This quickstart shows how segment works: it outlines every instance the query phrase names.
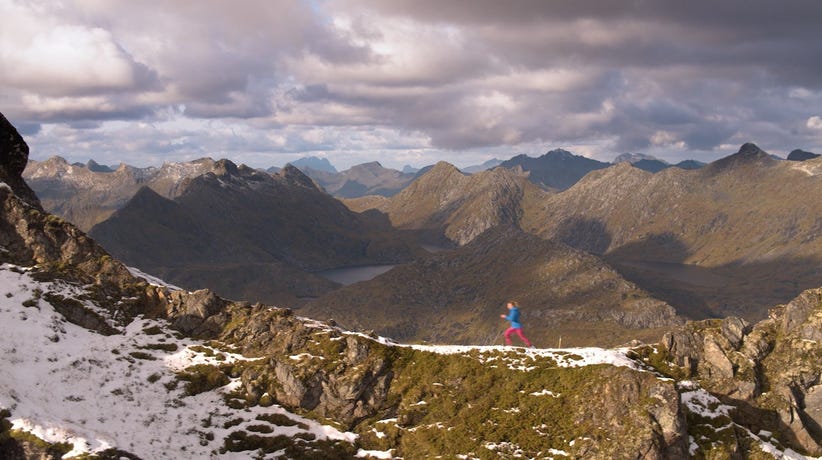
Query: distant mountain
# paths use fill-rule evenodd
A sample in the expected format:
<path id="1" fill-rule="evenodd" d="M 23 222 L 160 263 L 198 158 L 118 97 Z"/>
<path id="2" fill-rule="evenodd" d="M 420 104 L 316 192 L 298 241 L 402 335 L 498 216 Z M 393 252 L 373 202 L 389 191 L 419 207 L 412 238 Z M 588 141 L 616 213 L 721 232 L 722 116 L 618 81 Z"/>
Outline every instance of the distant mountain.
<path id="1" fill-rule="evenodd" d="M 402 168 L 401 172 L 404 174 L 414 174 L 419 171 L 419 168 L 416 168 L 410 165 L 406 165 Z"/>
<path id="2" fill-rule="evenodd" d="M 117 168 L 113 168 L 108 166 L 98 164 L 98 163 L 93 160 L 89 160 L 84 167 L 90 171 L 95 172 L 99 172 L 108 173 L 116 171 Z"/>
<path id="3" fill-rule="evenodd" d="M 213 167 L 214 162 L 210 157 L 185 163 L 165 163 L 160 167 L 138 168 L 122 164 L 115 172 L 107 171 L 90 161 L 88 165 L 71 165 L 62 157 L 53 157 L 45 161 L 30 161 L 22 175 L 40 197 L 46 210 L 70 221 L 85 231 L 107 218 L 135 195 L 140 188 L 147 186 L 164 197 L 171 198 L 176 196 L 183 181 L 204 173 Z"/>
<path id="4" fill-rule="evenodd" d="M 650 172 L 655 173 L 673 166 L 669 164 L 660 160 L 654 159 L 641 159 L 634 162 L 630 162 L 634 167 Z"/>
<path id="5" fill-rule="evenodd" d="M 787 160 L 792 161 L 803 161 L 811 159 L 817 158 L 821 155 L 799 149 L 795 149 L 788 154 Z"/>
<path id="6" fill-rule="evenodd" d="M 509 169 L 518 168 L 529 173 L 529 180 L 533 183 L 545 188 L 562 190 L 567 189 L 588 173 L 592 171 L 608 167 L 611 164 L 575 155 L 565 150 L 558 149 L 549 152 L 537 158 L 533 158 L 523 154 L 514 157 L 501 163 L 501 167 Z"/>
<path id="7" fill-rule="evenodd" d="M 331 173 L 310 168 L 305 168 L 304 172 L 324 188 L 329 193 L 340 198 L 352 198 L 370 195 L 392 196 L 407 186 L 415 178 L 414 174 L 403 173 L 393 169 L 385 168 L 378 162 L 371 162 L 354 166 L 347 170 L 337 173 Z"/>
<path id="8" fill-rule="evenodd" d="M 336 173 L 337 169 L 333 166 L 327 158 L 323 158 L 310 156 L 311 157 L 304 157 L 289 163 L 301 170 L 309 168 L 312 170 L 321 171 L 331 173 Z"/>
<path id="9" fill-rule="evenodd" d="M 522 304 L 526 335 L 542 346 L 553 345 L 561 335 L 566 344 L 577 346 L 595 343 L 616 345 L 644 335 L 644 329 L 672 326 L 681 322 L 671 307 L 649 295 L 623 279 L 612 269 L 595 257 L 556 242 L 546 241 L 515 228 L 503 226 L 488 230 L 461 248 L 436 254 L 428 259 L 401 266 L 371 280 L 351 285 L 325 295 L 305 307 L 302 313 L 321 319 L 334 319 L 349 327 L 368 329 L 405 341 L 422 341 L 457 343 L 493 343 L 498 331 L 506 325 L 498 318 L 507 300 L 516 299 Z"/>
<path id="10" fill-rule="evenodd" d="M 639 153 L 624 153 L 619 155 L 614 159 L 612 163 L 616 164 L 624 162 L 632 163 L 633 164 L 643 160 L 654 162 L 659 162 L 666 163 L 651 155 Z"/>
<path id="11" fill-rule="evenodd" d="M 337 200 L 318 189 L 310 179 L 293 166 L 288 166 L 274 176 L 222 160 L 214 163 L 211 171 L 186 181 L 179 194 L 170 201 L 146 187 L 107 220 L 93 227 L 89 233 L 113 254 L 135 267 L 189 289 L 209 287 L 227 297 L 293 305 L 302 298 L 315 297 L 335 287 L 333 283 L 308 272 L 344 266 L 405 262 L 412 258 L 414 251 L 384 223 L 368 220 L 350 211 Z"/>
<path id="12" fill-rule="evenodd" d="M 649 172 L 656 173 L 665 169 L 672 167 L 689 170 L 698 169 L 706 164 L 695 160 L 684 160 L 675 164 L 671 164 L 663 160 L 658 159 L 650 155 L 635 153 L 625 153 L 616 157 L 613 163 L 617 164 L 625 162 L 630 163 L 635 167 Z"/>
<path id="13" fill-rule="evenodd" d="M 674 165 L 674 166 L 681 169 L 690 170 L 699 169 L 705 166 L 707 164 L 696 160 L 684 160 Z"/>
<path id="14" fill-rule="evenodd" d="M 734 314 L 756 319 L 762 318 L 768 305 L 787 301 L 804 289 L 822 283 L 822 270 L 813 254 L 822 254 L 822 234 L 818 217 L 822 200 L 822 160 L 818 159 L 797 163 L 776 160 L 753 144 L 746 144 L 736 153 L 692 172 L 672 167 L 653 175 L 623 163 L 592 173 L 563 193 L 549 196 L 522 219 L 522 227 L 547 238 L 557 238 L 570 245 L 596 254 L 601 254 L 631 280 L 693 317 Z"/>
<path id="15" fill-rule="evenodd" d="M 499 166 L 503 161 L 498 159 L 494 158 L 485 162 L 480 165 L 475 165 L 464 168 L 460 170 L 466 173 L 472 174 L 494 168 L 494 167 Z"/>
<path id="16" fill-rule="evenodd" d="M 499 168 L 470 175 L 464 174 L 451 164 L 440 162 L 413 182 L 405 189 L 390 199 L 378 201 L 368 200 L 377 210 L 386 214 L 394 226 L 400 229 L 422 231 L 432 243 L 447 241 L 452 244 L 466 244 L 489 228 L 502 224 L 517 224 L 523 213 L 523 200 L 533 199 L 544 194 L 523 176 L 503 168 Z M 359 201 L 351 205 L 360 210 L 368 208 Z"/>

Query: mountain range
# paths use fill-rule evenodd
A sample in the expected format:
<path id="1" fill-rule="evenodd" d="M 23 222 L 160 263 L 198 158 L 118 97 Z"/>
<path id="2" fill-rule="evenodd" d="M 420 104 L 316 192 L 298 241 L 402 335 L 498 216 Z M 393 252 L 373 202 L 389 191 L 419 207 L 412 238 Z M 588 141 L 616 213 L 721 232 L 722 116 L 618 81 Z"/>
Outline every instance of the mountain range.
<path id="1" fill-rule="evenodd" d="M 354 166 L 339 173 L 315 169 L 310 166 L 300 167 L 302 171 L 314 180 L 328 192 L 335 196 L 346 198 L 358 197 L 368 195 L 392 196 L 407 186 L 415 177 L 415 173 L 405 173 L 391 169 L 385 168 L 378 162 L 371 162 Z"/>
<path id="2" fill-rule="evenodd" d="M 822 368 L 822 289 L 809 290 L 770 311 L 768 318 L 752 325 L 739 317 L 693 322 L 672 329 L 657 342 L 618 349 L 583 348 L 530 350 L 481 346 L 409 346 L 294 315 L 292 310 L 225 300 L 206 290 L 190 292 L 138 277 L 73 225 L 45 211 L 21 177 L 29 149 L 18 133 L 0 113 L 0 292 L 0 425 L 0 458 L 249 458 L 271 456 L 294 458 L 641 458 L 799 458 L 822 455 L 822 388 L 818 379 Z"/>
<path id="3" fill-rule="evenodd" d="M 806 288 L 822 281 L 817 255 L 822 253 L 822 231 L 816 205 L 822 197 L 818 159 L 799 163 L 776 160 L 753 144 L 746 144 L 736 153 L 692 172 L 672 167 L 653 175 L 624 163 L 594 172 L 565 192 L 548 196 L 541 205 L 524 214 L 522 225 L 525 230 L 546 238 L 556 238 L 574 247 L 602 255 L 631 279 L 668 302 L 684 309 L 708 309 L 705 313 L 750 315 L 750 319 L 762 317 L 768 305 L 786 301 Z M 698 314 L 693 310 L 684 314 L 692 317 Z"/>
<path id="4" fill-rule="evenodd" d="M 183 180 L 201 175 L 213 168 L 216 161 L 207 158 L 185 163 L 165 163 L 160 167 L 137 168 L 122 164 L 114 171 L 105 170 L 91 160 L 85 165 L 70 164 L 62 157 L 53 157 L 45 161 L 29 161 L 23 176 L 37 193 L 46 209 L 70 221 L 86 232 L 96 224 L 105 220 L 124 205 L 143 187 L 148 187 L 167 199 L 175 197 Z"/>
<path id="5" fill-rule="evenodd" d="M 333 283 L 310 272 L 342 266 L 402 262 L 409 261 L 419 249 L 405 242 L 388 224 L 366 219 L 350 211 L 338 201 L 317 188 L 312 181 L 295 167 L 287 166 L 274 176 L 225 160 L 214 162 L 208 173 L 181 182 L 178 195 L 171 199 L 164 197 L 147 187 L 142 188 L 125 206 L 91 229 L 90 235 L 127 263 L 179 285 L 192 289 L 209 287 L 228 297 L 293 305 L 302 298 L 315 297 L 335 287 Z"/>

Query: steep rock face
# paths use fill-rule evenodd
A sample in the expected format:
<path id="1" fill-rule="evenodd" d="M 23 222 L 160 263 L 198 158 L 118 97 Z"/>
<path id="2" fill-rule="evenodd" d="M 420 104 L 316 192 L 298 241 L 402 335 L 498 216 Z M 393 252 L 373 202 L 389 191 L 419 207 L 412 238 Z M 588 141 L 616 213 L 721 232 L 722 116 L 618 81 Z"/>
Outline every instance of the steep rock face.
<path id="1" fill-rule="evenodd" d="M 738 409 L 735 420 L 755 433 L 764 430 L 776 433 L 782 443 L 815 456 L 822 454 L 822 398 L 822 348 L 818 345 L 822 337 L 822 288 L 804 292 L 790 303 L 772 309 L 769 318 L 751 326 L 737 318 L 690 323 L 681 330 L 667 334 L 663 340 L 663 350 L 685 377 L 697 379 L 702 386 Z"/>
<path id="2" fill-rule="evenodd" d="M 6 183 L 19 198 L 36 209 L 42 210 L 39 200 L 35 194 L 22 178 L 22 173 L 28 161 L 29 148 L 14 126 L 0 112 L 0 182 Z"/>

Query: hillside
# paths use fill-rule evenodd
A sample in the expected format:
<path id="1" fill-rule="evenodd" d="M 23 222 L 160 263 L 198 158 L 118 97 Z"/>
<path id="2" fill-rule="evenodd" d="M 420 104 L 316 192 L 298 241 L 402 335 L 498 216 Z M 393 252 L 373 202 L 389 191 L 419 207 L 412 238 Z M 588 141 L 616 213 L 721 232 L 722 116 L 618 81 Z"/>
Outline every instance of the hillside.
<path id="1" fill-rule="evenodd" d="M 209 173 L 185 181 L 177 198 L 169 200 L 145 188 L 110 218 L 94 227 L 90 234 L 116 256 L 148 273 L 162 277 L 172 283 L 192 289 L 209 287 L 224 295 L 235 298 L 293 305 L 303 298 L 315 297 L 337 286 L 333 283 L 309 272 L 349 265 L 402 262 L 412 259 L 416 250 L 393 236 L 390 226 L 362 218 L 316 187 L 311 180 L 294 167 L 287 167 L 272 176 L 221 159 Z"/>
<path id="2" fill-rule="evenodd" d="M 0 458 L 246 458 L 282 456 L 289 458 L 434 458 L 560 457 L 605 459 L 706 457 L 803 458 L 803 454 L 820 455 L 818 379 L 820 358 L 812 342 L 822 338 L 822 291 L 810 291 L 788 305 L 773 310 L 771 319 L 750 327 L 740 320 L 690 324 L 667 335 L 661 344 L 628 350 L 580 349 L 528 350 L 494 347 L 441 347 L 405 346 L 295 316 L 291 310 L 227 301 L 207 291 L 187 292 L 139 279 L 71 224 L 44 212 L 19 176 L 28 151 L 18 133 L 0 116 L 0 145 L 0 247 L 0 370 Z M 718 386 L 726 375 L 734 377 L 732 385 Z"/>
<path id="3" fill-rule="evenodd" d="M 493 343 L 500 340 L 498 333 L 507 326 L 499 317 L 507 300 L 516 298 L 524 307 L 527 335 L 537 344 L 544 346 L 556 344 L 562 335 L 564 343 L 572 345 L 619 345 L 632 339 L 658 337 L 661 329 L 681 322 L 670 306 L 649 296 L 595 257 L 555 242 L 542 240 L 512 227 L 497 227 L 486 232 L 461 248 L 436 254 L 427 259 L 398 267 L 371 280 L 344 287 L 321 297 L 300 310 L 303 314 L 322 319 L 333 319 L 354 329 L 367 329 L 405 341 L 428 341 L 436 343 Z"/>
<path id="4" fill-rule="evenodd" d="M 525 177 L 500 168 L 469 175 L 462 174 L 456 167 L 441 161 L 422 175 L 401 192 L 387 200 L 365 198 L 345 202 L 359 212 L 372 208 L 388 216 L 392 225 L 398 229 L 422 232 L 426 240 L 433 243 L 466 244 L 486 230 L 495 226 L 517 224 L 523 213 L 523 201 L 535 199 L 543 193 L 527 181 Z"/>
<path id="5" fill-rule="evenodd" d="M 39 196 L 45 209 L 77 225 L 81 230 L 88 231 L 96 224 L 106 219 L 123 206 L 143 187 L 148 187 L 166 198 L 173 198 L 178 194 L 181 183 L 185 180 L 205 173 L 213 168 L 215 163 L 211 158 L 207 158 L 185 163 L 165 163 L 160 167 L 137 168 L 123 164 L 113 172 L 96 167 L 90 162 L 86 166 L 68 164 L 62 157 L 53 157 L 43 162 L 30 161 L 26 167 L 23 177 Z"/>
<path id="6" fill-rule="evenodd" d="M 299 167 L 305 173 L 319 184 L 330 194 L 342 198 L 354 198 L 368 195 L 393 196 L 407 186 L 416 176 L 412 173 L 404 173 L 393 169 L 385 168 L 378 162 L 371 162 L 354 166 L 341 172 L 334 172 L 316 169 L 311 167 Z"/>
<path id="7" fill-rule="evenodd" d="M 754 319 L 763 318 L 769 305 L 787 301 L 803 290 L 822 283 L 817 254 L 822 254 L 818 203 L 822 202 L 822 185 L 819 174 L 819 159 L 799 163 L 775 160 L 752 144 L 746 144 L 735 154 L 693 172 L 671 167 L 653 175 L 624 163 L 592 173 L 568 190 L 548 197 L 521 220 L 524 229 L 547 238 L 557 238 L 570 245 L 597 254 L 602 254 L 629 278 L 679 308 L 681 312 L 692 317 L 735 314 Z"/>

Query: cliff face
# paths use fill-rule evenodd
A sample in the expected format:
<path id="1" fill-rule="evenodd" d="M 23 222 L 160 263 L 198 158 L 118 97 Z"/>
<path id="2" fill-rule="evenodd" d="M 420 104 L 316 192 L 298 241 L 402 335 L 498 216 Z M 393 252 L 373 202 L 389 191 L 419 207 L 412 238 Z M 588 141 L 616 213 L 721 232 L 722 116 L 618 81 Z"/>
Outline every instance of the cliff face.
<path id="1" fill-rule="evenodd" d="M 29 148 L 14 126 L 0 112 L 0 182 L 5 182 L 19 198 L 36 209 L 42 210 L 39 200 L 35 194 L 22 178 L 22 173 L 28 161 Z"/>
<path id="2" fill-rule="evenodd" d="M 822 455 L 822 350 L 819 344 L 822 339 L 822 289 L 807 290 L 789 303 L 772 309 L 768 318 L 753 325 L 737 318 L 694 322 L 666 335 L 661 343 L 660 351 L 667 363 L 663 366 L 669 374 L 696 381 L 726 404 L 734 408 L 731 416 L 735 422 L 754 433 L 769 432 L 782 444 L 815 456 Z"/>

